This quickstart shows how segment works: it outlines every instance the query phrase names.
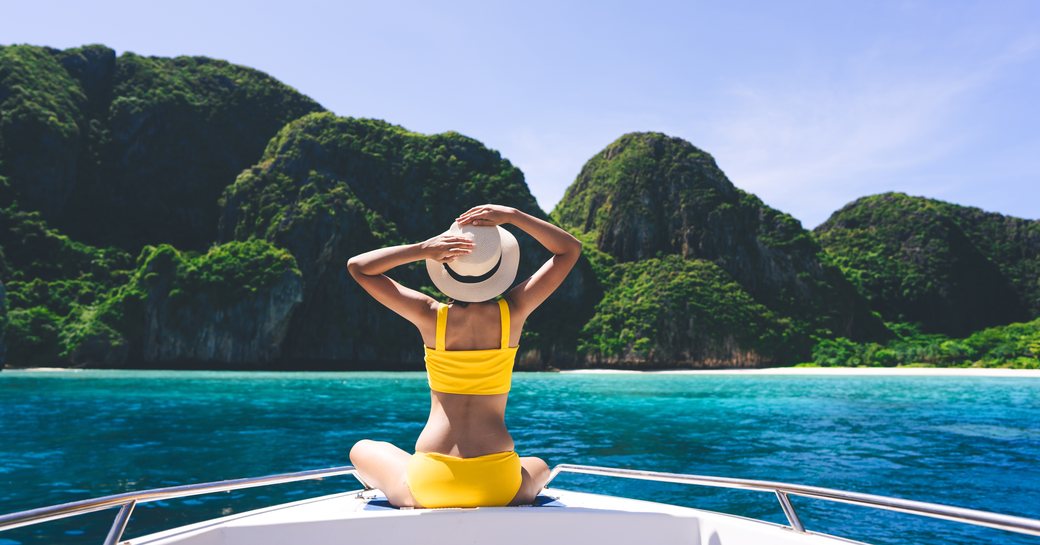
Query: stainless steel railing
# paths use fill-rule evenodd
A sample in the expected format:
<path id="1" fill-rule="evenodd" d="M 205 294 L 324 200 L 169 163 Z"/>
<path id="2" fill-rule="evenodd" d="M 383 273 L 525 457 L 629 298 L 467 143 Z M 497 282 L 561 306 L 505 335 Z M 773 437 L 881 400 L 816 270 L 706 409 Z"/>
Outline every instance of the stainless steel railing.
<path id="1" fill-rule="evenodd" d="M 559 464 L 552 469 L 545 487 L 561 473 L 566 472 L 662 482 L 772 492 L 776 495 L 792 529 L 799 532 L 807 532 L 797 515 L 788 497 L 793 495 L 882 509 L 993 528 L 1040 537 L 1040 520 L 925 502 L 824 488 L 778 482 L 569 464 Z M 120 540 L 133 509 L 139 503 L 277 484 L 351 474 L 367 489 L 371 489 L 358 475 L 352 466 L 337 467 L 274 475 L 185 485 L 118 494 L 35 509 L 0 516 L 0 531 L 117 507 L 119 510 L 104 543 L 114 545 Z"/>
<path id="2" fill-rule="evenodd" d="M 273 475 L 176 486 L 124 493 L 39 508 L 0 516 L 0 531 L 41 523 L 116 507 L 120 508 L 104 542 L 105 545 L 115 545 L 121 538 L 134 507 L 138 504 L 153 501 L 180 498 L 210 493 L 219 492 L 306 480 L 319 479 L 347 474 L 353 475 L 366 489 L 370 488 L 359 477 L 352 465 Z"/>
<path id="3" fill-rule="evenodd" d="M 976 525 L 1036 536 L 1040 536 L 1040 520 L 932 503 L 833 489 L 778 482 L 624 469 L 570 464 L 559 464 L 552 469 L 546 486 L 562 472 L 577 473 L 652 481 L 771 492 L 775 493 L 792 529 L 799 532 L 806 532 L 788 497 L 793 495 L 863 506 Z"/>

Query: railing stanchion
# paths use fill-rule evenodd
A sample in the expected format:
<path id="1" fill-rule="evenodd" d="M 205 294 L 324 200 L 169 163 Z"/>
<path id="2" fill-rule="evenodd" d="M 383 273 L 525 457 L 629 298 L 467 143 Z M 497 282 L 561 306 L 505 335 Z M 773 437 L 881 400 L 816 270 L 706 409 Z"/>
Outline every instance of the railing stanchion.
<path id="1" fill-rule="evenodd" d="M 787 494 L 779 490 L 775 490 L 775 492 L 779 501 L 783 511 L 791 526 L 795 531 L 804 533 L 805 529 L 798 516 Z"/>
<path id="2" fill-rule="evenodd" d="M 116 545 L 121 538 L 124 532 L 131 514 L 136 504 L 136 500 L 132 500 L 127 503 L 122 505 L 115 518 L 108 534 L 103 545 Z"/>

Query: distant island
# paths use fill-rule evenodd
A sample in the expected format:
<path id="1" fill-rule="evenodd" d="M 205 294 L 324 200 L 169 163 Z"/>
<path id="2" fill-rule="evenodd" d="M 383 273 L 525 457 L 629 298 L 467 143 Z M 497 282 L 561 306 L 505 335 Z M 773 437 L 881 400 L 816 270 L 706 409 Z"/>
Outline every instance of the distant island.
<path id="1" fill-rule="evenodd" d="M 910 365 L 1040 368 L 1040 223 L 898 192 L 866 196 L 843 207 L 813 231 L 732 184 L 708 153 L 681 139 L 654 132 L 623 134 L 587 162 L 549 214 L 539 209 L 519 169 L 480 142 L 455 132 L 426 135 L 380 120 L 336 116 L 308 97 L 262 72 L 208 57 L 146 57 L 94 44 L 65 50 L 29 45 L 0 46 L 0 362 L 10 367 L 233 369 L 422 369 L 421 340 L 413 326 L 371 299 L 344 272 L 346 258 L 372 248 L 421 240 L 441 232 L 459 212 L 486 201 L 513 206 L 569 229 L 585 243 L 584 256 L 565 283 L 526 323 L 518 359 L 519 369 L 692 369 L 761 368 L 796 365 L 888 367 Z M 508 226 L 521 243 L 520 281 L 549 256 L 531 237 Z M 389 274 L 403 283 L 443 300 L 417 263 Z"/>

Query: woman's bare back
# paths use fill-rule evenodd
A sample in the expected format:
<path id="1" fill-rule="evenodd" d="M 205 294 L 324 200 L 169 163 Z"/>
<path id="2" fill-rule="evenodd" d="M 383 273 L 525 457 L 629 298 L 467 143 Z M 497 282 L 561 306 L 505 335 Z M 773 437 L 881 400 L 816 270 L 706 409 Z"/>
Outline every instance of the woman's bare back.
<path id="1" fill-rule="evenodd" d="M 514 450 L 514 444 L 504 422 L 508 394 L 476 395 L 441 393 L 431 390 L 431 409 L 427 423 L 416 442 L 415 451 L 434 452 L 468 458 L 492 453 Z M 449 306 L 445 335 L 445 350 L 471 350 L 500 348 L 501 319 L 498 303 L 492 302 L 470 303 L 465 306 L 454 304 Z M 513 312 L 511 305 L 509 346 L 517 346 L 526 317 Z M 431 324 L 423 324 L 420 332 L 427 347 L 435 347 L 436 313 Z"/>

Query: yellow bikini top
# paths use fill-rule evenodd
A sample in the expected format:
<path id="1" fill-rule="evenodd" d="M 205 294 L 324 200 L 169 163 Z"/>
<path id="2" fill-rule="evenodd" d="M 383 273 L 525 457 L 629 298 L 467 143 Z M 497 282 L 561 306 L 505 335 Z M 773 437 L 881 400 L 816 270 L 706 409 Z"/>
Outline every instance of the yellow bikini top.
<path id="1" fill-rule="evenodd" d="M 507 393 L 510 389 L 512 369 L 518 347 L 509 347 L 510 317 L 508 304 L 505 299 L 499 299 L 501 318 L 501 347 L 496 349 L 452 350 L 445 350 L 445 335 L 448 306 L 440 303 L 437 314 L 435 349 L 431 349 L 424 344 L 426 369 L 431 390 L 446 393 L 486 395 Z"/>

